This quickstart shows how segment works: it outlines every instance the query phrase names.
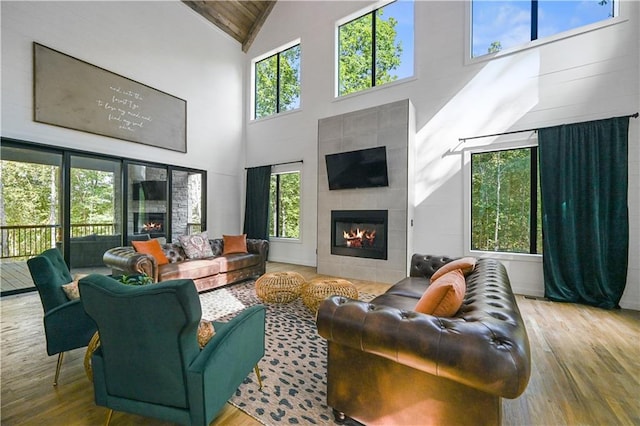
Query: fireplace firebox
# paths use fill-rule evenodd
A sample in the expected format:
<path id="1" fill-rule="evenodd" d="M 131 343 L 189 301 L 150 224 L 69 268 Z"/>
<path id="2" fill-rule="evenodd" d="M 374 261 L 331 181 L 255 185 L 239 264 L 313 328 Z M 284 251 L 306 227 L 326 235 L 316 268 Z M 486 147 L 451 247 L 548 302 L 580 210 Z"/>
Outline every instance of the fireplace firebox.
<path id="1" fill-rule="evenodd" d="M 151 238 L 161 237 L 165 236 L 165 221 L 166 213 L 133 213 L 133 230 L 135 234 L 149 234 Z"/>
<path id="2" fill-rule="evenodd" d="M 331 215 L 331 254 L 376 259 L 387 260 L 387 232 L 388 210 L 332 210 Z"/>

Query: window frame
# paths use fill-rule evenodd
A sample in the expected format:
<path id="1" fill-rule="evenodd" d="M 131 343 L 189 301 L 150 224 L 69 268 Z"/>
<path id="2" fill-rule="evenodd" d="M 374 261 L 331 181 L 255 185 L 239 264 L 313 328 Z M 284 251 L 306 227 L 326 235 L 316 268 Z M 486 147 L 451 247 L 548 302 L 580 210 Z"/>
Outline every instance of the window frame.
<path id="1" fill-rule="evenodd" d="M 303 201 L 302 203 L 303 195 L 303 174 L 300 165 L 296 163 L 297 164 L 286 164 L 273 166 L 272 169 L 270 178 L 275 175 L 280 175 L 290 173 L 298 173 L 300 185 L 299 190 L 299 214 L 298 223 L 299 227 L 298 238 L 276 236 L 268 235 L 270 241 L 301 243 L 303 239 Z M 279 217 L 279 212 L 277 212 L 275 217 Z M 271 197 L 269 200 L 269 204 L 271 207 Z M 269 229 L 269 235 L 271 230 Z"/>
<path id="2" fill-rule="evenodd" d="M 472 49 L 473 43 L 473 16 L 472 9 L 474 0 L 465 2 L 465 41 L 466 39 L 464 64 L 467 65 L 488 61 L 493 59 L 510 55 L 576 36 L 618 24 L 628 21 L 627 14 L 626 4 L 620 0 L 615 0 L 614 5 L 614 17 L 596 22 L 561 32 L 548 36 L 529 41 L 520 45 L 507 48 L 494 53 L 489 53 L 474 57 Z"/>
<path id="3" fill-rule="evenodd" d="M 269 51 L 252 59 L 250 65 L 250 72 L 251 80 L 249 121 L 258 121 L 272 118 L 296 112 L 302 110 L 303 103 L 302 94 L 302 81 L 303 81 L 301 69 L 302 69 L 303 57 L 302 47 L 300 37 Z M 280 54 L 298 45 L 300 49 L 300 71 L 299 75 L 300 95 L 298 108 L 282 111 L 280 111 L 279 99 L 280 95 L 279 72 L 280 74 L 279 63 L 279 58 Z M 262 117 L 256 117 L 256 105 L 257 99 L 256 92 L 257 88 L 256 81 L 256 65 L 260 62 L 277 55 L 278 57 L 278 81 L 276 82 L 277 90 L 276 113 Z"/>
<path id="4" fill-rule="evenodd" d="M 417 78 L 416 71 L 415 38 L 416 38 L 415 27 L 416 29 L 415 21 L 416 17 L 415 8 L 416 0 L 412 0 L 414 9 L 413 18 L 413 65 L 411 75 L 397 79 L 397 80 L 379 85 L 375 85 L 375 71 L 373 71 L 375 67 L 375 30 L 373 40 L 374 48 L 373 50 L 374 54 L 372 60 L 372 86 L 362 90 L 342 95 L 339 94 L 340 76 L 340 60 L 339 56 L 340 50 L 340 27 L 374 12 L 400 0 L 379 0 L 379 1 L 346 16 L 336 21 L 334 29 L 334 65 L 333 69 L 334 75 L 334 100 L 339 100 L 362 94 L 414 80 Z M 372 21 L 376 21 L 375 14 L 372 17 Z M 375 29 L 375 22 L 372 27 Z"/>
<path id="5" fill-rule="evenodd" d="M 530 181 L 531 188 L 537 187 L 540 178 L 539 173 L 539 163 L 537 157 L 538 142 L 537 141 L 537 134 L 533 133 L 531 136 L 525 139 L 517 139 L 509 142 L 475 146 L 464 149 L 463 153 L 464 211 L 464 230 L 463 234 L 464 252 L 464 256 L 485 257 L 492 257 L 503 260 L 510 260 L 542 262 L 542 253 L 526 253 L 480 250 L 476 250 L 472 249 L 472 170 L 471 158 L 473 154 L 478 154 L 520 149 L 528 149 L 535 148 L 536 155 L 535 159 L 537 167 L 533 173 L 537 181 L 534 183 Z M 536 227 L 529 227 L 529 238 L 537 237 L 537 224 Z M 538 205 L 542 202 L 537 197 L 537 190 L 532 193 L 535 201 Z M 538 247 L 538 252 L 542 249 Z"/>

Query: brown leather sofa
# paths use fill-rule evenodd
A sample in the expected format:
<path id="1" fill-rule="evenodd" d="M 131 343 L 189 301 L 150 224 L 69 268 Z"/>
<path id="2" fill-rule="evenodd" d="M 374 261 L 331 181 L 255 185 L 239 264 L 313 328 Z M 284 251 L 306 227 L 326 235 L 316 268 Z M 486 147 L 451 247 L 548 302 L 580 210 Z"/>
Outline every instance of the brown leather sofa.
<path id="1" fill-rule="evenodd" d="M 414 254 L 409 275 L 369 303 L 333 296 L 325 300 L 319 307 L 317 318 L 318 331 L 328 342 L 328 405 L 334 409 L 337 422 L 348 416 L 365 424 L 424 425 L 499 425 L 501 421 L 501 397 L 516 398 L 524 392 L 530 376 L 530 350 L 527 334 L 504 266 L 496 259 L 479 259 L 473 272 L 466 277 L 467 289 L 462 307 L 454 317 L 446 318 L 417 313 L 412 310 L 428 286 L 430 275 L 452 258 Z"/>
<path id="2" fill-rule="evenodd" d="M 163 249 L 168 256 L 170 263 L 158 266 L 156 259 L 150 255 L 136 252 L 133 247 L 129 246 L 112 248 L 105 252 L 103 258 L 104 264 L 111 268 L 114 275 L 147 273 L 156 282 L 182 278 L 189 278 L 194 280 L 197 290 L 201 292 L 261 275 L 265 273 L 269 247 L 269 242 L 265 240 L 247 239 L 247 247 L 248 253 L 238 253 L 222 255 L 224 247 L 223 239 L 210 239 L 210 244 L 215 257 L 200 259 L 188 259 L 180 245 L 172 243 L 162 245 Z"/>

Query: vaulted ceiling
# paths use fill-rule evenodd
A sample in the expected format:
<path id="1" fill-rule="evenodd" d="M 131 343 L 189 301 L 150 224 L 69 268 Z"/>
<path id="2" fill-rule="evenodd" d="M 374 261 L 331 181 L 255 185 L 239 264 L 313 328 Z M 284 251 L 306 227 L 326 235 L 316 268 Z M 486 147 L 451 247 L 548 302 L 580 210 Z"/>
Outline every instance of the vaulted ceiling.
<path id="1" fill-rule="evenodd" d="M 263 1 L 259 0 L 211 0 L 189 1 L 183 0 L 184 3 L 229 35 L 241 43 L 243 52 L 247 52 L 250 46 L 275 4 L 276 0 Z"/>

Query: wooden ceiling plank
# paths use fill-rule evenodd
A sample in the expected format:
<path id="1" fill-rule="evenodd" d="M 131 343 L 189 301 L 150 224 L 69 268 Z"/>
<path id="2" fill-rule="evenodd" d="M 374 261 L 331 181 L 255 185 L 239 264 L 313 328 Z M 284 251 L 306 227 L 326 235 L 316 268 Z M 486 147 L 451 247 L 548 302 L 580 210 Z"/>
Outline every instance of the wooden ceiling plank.
<path id="1" fill-rule="evenodd" d="M 262 26 L 271 12 L 277 1 L 273 1 L 269 1 L 262 13 L 254 22 L 253 27 L 249 31 L 246 38 L 242 44 L 242 50 L 246 53 L 255 39 Z"/>

